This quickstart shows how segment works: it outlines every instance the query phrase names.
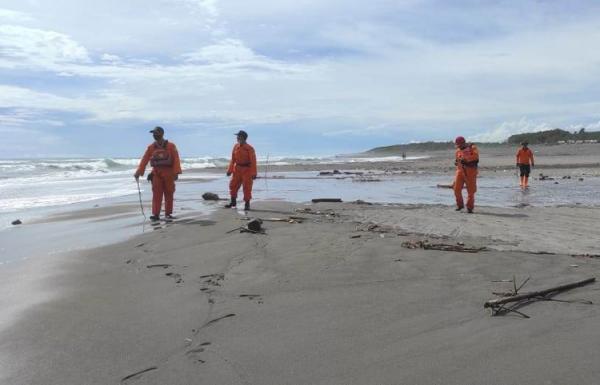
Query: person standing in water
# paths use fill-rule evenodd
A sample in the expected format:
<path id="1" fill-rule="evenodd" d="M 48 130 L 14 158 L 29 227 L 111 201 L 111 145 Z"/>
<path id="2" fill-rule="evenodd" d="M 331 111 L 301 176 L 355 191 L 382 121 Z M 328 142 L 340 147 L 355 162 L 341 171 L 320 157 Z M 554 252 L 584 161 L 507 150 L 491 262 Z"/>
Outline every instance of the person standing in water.
<path id="1" fill-rule="evenodd" d="M 475 201 L 475 194 L 477 190 L 476 180 L 478 175 L 479 152 L 476 146 L 471 143 L 467 143 L 464 137 L 460 136 L 455 139 L 456 150 L 455 157 L 456 172 L 453 187 L 455 194 L 457 207 L 457 211 L 461 210 L 465 207 L 462 194 L 463 187 L 466 186 L 468 196 L 466 206 L 469 213 L 473 213 Z"/>
<path id="2" fill-rule="evenodd" d="M 534 166 L 534 156 L 532 150 L 528 148 L 528 142 L 524 141 L 519 149 L 516 154 L 516 165 L 519 169 L 520 177 L 520 186 L 523 188 L 529 188 L 528 181 L 531 170 Z"/>

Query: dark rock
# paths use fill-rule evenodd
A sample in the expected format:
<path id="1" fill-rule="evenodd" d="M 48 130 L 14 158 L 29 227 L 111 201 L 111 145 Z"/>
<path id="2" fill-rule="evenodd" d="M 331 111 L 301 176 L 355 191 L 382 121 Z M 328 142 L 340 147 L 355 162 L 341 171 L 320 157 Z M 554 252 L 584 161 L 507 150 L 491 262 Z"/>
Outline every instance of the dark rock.
<path id="1" fill-rule="evenodd" d="M 220 200 L 219 196 L 217 194 L 209 192 L 207 192 L 203 194 L 202 197 L 204 200 L 212 201 L 216 201 Z"/>
<path id="2" fill-rule="evenodd" d="M 253 218 L 248 222 L 247 226 L 249 230 L 257 232 L 260 232 L 262 228 L 262 220 L 258 218 Z"/>
<path id="3" fill-rule="evenodd" d="M 22 223 L 23 222 L 19 219 L 15 220 L 10 223 L 13 225 L 21 225 Z"/>
<path id="4" fill-rule="evenodd" d="M 584 181 L 584 178 L 580 178 L 577 180 L 581 181 Z"/>

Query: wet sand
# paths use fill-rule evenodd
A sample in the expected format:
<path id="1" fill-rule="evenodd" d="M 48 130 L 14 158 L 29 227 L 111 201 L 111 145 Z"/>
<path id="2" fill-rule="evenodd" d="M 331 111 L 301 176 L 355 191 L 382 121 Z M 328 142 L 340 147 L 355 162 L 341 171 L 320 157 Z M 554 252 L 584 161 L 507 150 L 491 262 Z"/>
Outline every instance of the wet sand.
<path id="1" fill-rule="evenodd" d="M 5 384 L 170 384 L 344 384 L 596 384 L 600 375 L 597 363 L 600 311 L 597 305 L 539 301 L 518 309 L 532 318 L 526 320 L 514 313 L 492 318 L 482 305 L 496 291 L 509 291 L 512 284 L 491 281 L 531 278 L 524 290 L 541 289 L 598 275 L 600 259 L 570 254 L 598 254 L 595 229 L 600 218 L 600 208 L 531 207 L 507 209 L 479 207 L 474 215 L 454 212 L 451 207 L 436 205 L 359 205 L 350 203 L 307 205 L 260 201 L 251 215 L 266 218 L 306 217 L 302 223 L 265 222 L 266 235 L 228 232 L 244 223 L 242 214 L 232 210 L 218 210 L 208 219 L 188 218 L 118 244 L 72 254 L 47 262 L 54 267 L 38 266 L 39 291 L 53 294 L 23 312 L 0 332 L 0 383 Z M 404 248 L 403 242 L 420 240 L 488 249 L 472 253 Z M 568 300 L 584 299 L 600 303 L 598 283 L 561 294 L 555 299 Z M 14 272 L 7 282 L 19 281 L 21 273 L 32 277 L 35 271 Z M 313 213 L 297 213 L 294 209 L 310 207 Z"/>

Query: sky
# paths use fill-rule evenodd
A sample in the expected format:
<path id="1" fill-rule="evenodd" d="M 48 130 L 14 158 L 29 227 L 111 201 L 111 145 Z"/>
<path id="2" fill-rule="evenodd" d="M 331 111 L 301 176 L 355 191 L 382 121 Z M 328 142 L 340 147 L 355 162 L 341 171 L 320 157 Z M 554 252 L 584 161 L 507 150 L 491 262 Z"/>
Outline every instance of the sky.
<path id="1" fill-rule="evenodd" d="M 121 157 L 138 156 L 152 139 L 148 131 L 157 124 L 165 128 L 167 138 L 176 143 L 183 156 L 221 156 L 229 154 L 237 129 L 249 131 L 249 141 L 261 155 L 323 155 L 361 151 L 377 146 L 428 140 L 451 140 L 458 134 L 477 141 L 500 141 L 515 133 L 554 128 L 600 130 L 600 1 L 389 0 L 0 0 L 0 134 L 4 144 L 1 158 L 62 156 Z"/>

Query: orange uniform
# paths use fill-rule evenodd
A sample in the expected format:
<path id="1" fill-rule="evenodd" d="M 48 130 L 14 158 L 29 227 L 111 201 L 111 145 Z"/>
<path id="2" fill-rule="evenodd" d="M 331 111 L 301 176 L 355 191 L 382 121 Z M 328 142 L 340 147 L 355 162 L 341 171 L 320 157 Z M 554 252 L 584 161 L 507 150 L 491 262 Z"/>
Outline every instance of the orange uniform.
<path id="1" fill-rule="evenodd" d="M 477 147 L 473 144 L 467 144 L 465 148 L 458 148 L 455 155 L 456 159 L 456 174 L 453 188 L 455 193 L 457 208 L 464 208 L 464 203 L 462 194 L 463 186 L 466 185 L 467 192 L 468 196 L 467 201 L 467 209 L 473 210 L 475 201 L 475 194 L 477 190 L 476 180 L 478 172 L 479 153 Z"/>
<path id="2" fill-rule="evenodd" d="M 253 147 L 247 143 L 241 144 L 238 143 L 234 146 L 230 163 L 227 172 L 233 175 L 232 176 L 229 184 L 231 197 L 236 200 L 240 186 L 243 186 L 244 200 L 245 202 L 249 202 L 252 198 L 252 190 L 253 180 L 257 175 L 257 165 L 255 151 Z"/>
<path id="3" fill-rule="evenodd" d="M 163 145 L 160 145 L 156 142 L 148 146 L 138 167 L 137 172 L 139 175 L 143 175 L 146 167 L 149 162 L 153 168 L 152 171 L 152 189 L 153 193 L 152 210 L 152 215 L 157 216 L 160 214 L 163 196 L 165 201 L 165 215 L 171 215 L 173 211 L 173 204 L 175 188 L 175 179 L 177 175 L 182 173 L 179 155 L 176 147 L 172 142 L 164 141 Z"/>

